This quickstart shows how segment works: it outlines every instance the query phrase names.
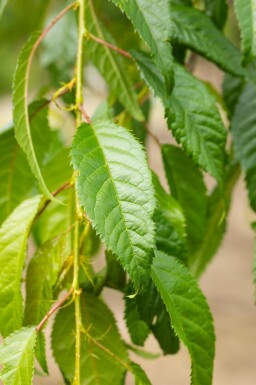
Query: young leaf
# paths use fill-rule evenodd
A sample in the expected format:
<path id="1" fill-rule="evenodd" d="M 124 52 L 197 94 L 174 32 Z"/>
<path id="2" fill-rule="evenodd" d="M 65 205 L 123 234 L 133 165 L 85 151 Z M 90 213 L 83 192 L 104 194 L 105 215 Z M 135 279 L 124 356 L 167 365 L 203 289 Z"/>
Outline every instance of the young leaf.
<path id="1" fill-rule="evenodd" d="M 245 71 L 241 65 L 241 57 L 240 53 L 230 41 L 226 39 L 222 33 L 218 30 L 208 16 L 198 10 L 191 7 L 173 5 L 171 8 L 172 12 L 173 25 L 174 29 L 174 40 L 181 44 L 183 44 L 215 63 L 223 70 L 240 77 L 245 76 Z"/>
<path id="2" fill-rule="evenodd" d="M 81 336 L 81 383 L 85 385 L 109 385 L 120 384 L 126 369 L 120 362 L 128 363 L 128 358 L 126 350 L 118 332 L 114 318 L 108 307 L 98 298 L 86 293 L 86 296 L 81 296 L 81 303 L 82 323 L 84 332 Z M 54 356 L 64 376 L 68 381 L 72 381 L 74 374 L 75 352 L 75 318 L 74 305 L 61 309 L 55 320 L 52 335 L 52 347 Z M 105 349 L 105 350 L 95 343 L 98 341 Z M 112 356 L 108 351 L 112 352 Z"/>
<path id="3" fill-rule="evenodd" d="M 255 134 L 256 130 L 256 112 L 255 108 L 256 96 L 256 88 L 254 84 L 248 83 L 244 88 L 237 103 L 231 124 L 231 132 L 233 140 L 236 159 L 240 162 L 242 170 L 245 172 L 249 198 L 251 206 L 256 211 L 256 138 Z"/>
<path id="4" fill-rule="evenodd" d="M 32 139 L 31 129 L 29 119 L 28 106 L 27 108 L 28 100 L 28 81 L 30 70 L 31 61 L 34 53 L 34 48 L 39 36 L 39 33 L 33 33 L 23 48 L 21 52 L 15 74 L 13 88 L 13 107 L 14 105 L 13 115 L 16 139 L 26 155 L 30 166 L 33 173 L 37 179 L 42 193 L 50 199 L 53 198 L 51 194 L 47 188 L 41 172 L 34 146 Z"/>
<path id="5" fill-rule="evenodd" d="M 2 345 L 0 345 L 0 364 L 3 364 L 4 366 L 0 373 L 0 379 L 3 383 L 3 385 L 31 385 L 32 381 L 34 366 L 34 352 L 36 340 L 36 331 L 34 326 L 30 328 L 23 328 L 7 337 L 4 341 Z"/>
<path id="6" fill-rule="evenodd" d="M 170 93 L 173 85 L 173 61 L 171 45 L 169 41 L 172 35 L 172 21 L 169 0 L 158 0 L 157 2 L 153 0 L 111 0 L 124 11 L 133 24 L 135 29 L 150 49 L 156 65 L 164 77 L 167 93 L 168 95 Z"/>
<path id="7" fill-rule="evenodd" d="M 222 179 L 224 167 L 224 153 L 227 134 L 216 105 L 216 101 L 214 97 L 209 91 L 205 84 L 191 75 L 183 68 L 177 65 L 175 68 L 175 85 L 172 96 L 166 101 L 165 108 L 169 126 L 178 142 L 182 144 L 188 155 L 192 156 L 195 162 L 207 171 L 220 183 Z"/>
<path id="8" fill-rule="evenodd" d="M 242 44 L 242 48 L 244 56 L 245 63 L 247 63 L 256 57 L 256 17 L 255 13 L 256 7 L 256 0 L 235 0 L 234 2 L 236 14 L 238 19 L 239 26 L 241 31 Z"/>
<path id="9" fill-rule="evenodd" d="M 158 289 L 169 313 L 174 330 L 178 336 L 188 348 L 192 360 L 191 385 L 208 385 L 212 384 L 212 380 L 213 364 L 215 348 L 215 338 L 212 317 L 206 301 L 196 282 L 187 269 L 173 257 L 156 250 L 151 274 L 152 278 Z"/>
<path id="10" fill-rule="evenodd" d="M 74 168 L 79 174 L 77 178 L 77 191 L 81 203 L 96 229 L 107 246 L 111 250 L 116 254 L 125 270 L 129 273 L 137 290 L 144 286 L 148 281 L 150 273 L 151 258 L 154 245 L 154 226 L 152 218 L 155 205 L 154 193 L 150 174 L 143 151 L 141 146 L 126 129 L 109 122 L 100 122 L 94 125 L 82 124 L 79 128 L 73 142 L 71 154 Z"/>
<path id="11" fill-rule="evenodd" d="M 208 200 L 207 215 L 207 220 L 205 226 L 205 233 L 203 241 L 194 248 L 190 254 L 189 263 L 189 269 L 197 279 L 202 274 L 212 259 L 219 247 L 223 239 L 226 230 L 227 222 L 227 218 L 230 206 L 232 193 L 240 174 L 240 170 L 239 165 L 236 163 L 230 165 L 227 169 L 222 188 L 218 186 L 215 187 Z"/>
<path id="12" fill-rule="evenodd" d="M 88 55 L 97 67 L 106 80 L 110 89 L 112 97 L 119 100 L 120 102 L 135 119 L 140 121 L 144 119 L 143 115 L 138 103 L 136 93 L 133 88 L 133 85 L 130 79 L 128 71 L 128 67 L 118 53 L 112 50 L 105 45 L 97 44 L 93 41 L 87 41 L 87 49 Z M 87 22 L 89 31 L 100 39 L 116 45 L 113 38 L 99 21 L 95 12 L 92 0 L 88 0 L 88 4 L 90 11 L 87 15 L 89 20 Z"/>
<path id="13" fill-rule="evenodd" d="M 187 227 L 187 232 L 191 245 L 199 242 L 203 240 L 205 232 L 207 208 L 207 204 L 208 202 L 206 192 L 206 187 L 201 173 L 193 162 L 180 148 L 170 145 L 162 145 L 162 153 L 166 176 L 172 195 L 180 204 L 186 217 Z"/>
<path id="14" fill-rule="evenodd" d="M 29 234 L 32 223 L 37 212 L 41 201 L 41 196 L 38 195 L 21 203 L 5 221 L 0 229 L 0 333 L 5 336 L 22 327 L 22 306 L 21 283 L 22 271 L 24 263 L 26 247 Z"/>
<path id="15" fill-rule="evenodd" d="M 223 29 L 225 25 L 227 19 L 228 13 L 228 5 L 226 0 L 205 0 L 206 14 L 211 17 L 214 23 L 219 29 Z"/>
<path id="16" fill-rule="evenodd" d="M 135 385 L 151 385 L 151 383 L 143 369 L 136 363 L 132 362 L 131 361 L 130 365 L 132 369 L 132 373 L 134 374 L 135 380 Z"/>

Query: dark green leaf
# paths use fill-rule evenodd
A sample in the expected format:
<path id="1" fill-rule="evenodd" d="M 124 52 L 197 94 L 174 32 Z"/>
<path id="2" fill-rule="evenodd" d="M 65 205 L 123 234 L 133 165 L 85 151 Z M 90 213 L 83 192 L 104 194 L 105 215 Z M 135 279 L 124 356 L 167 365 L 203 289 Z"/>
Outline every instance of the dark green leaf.
<path id="1" fill-rule="evenodd" d="M 193 162 L 180 148 L 170 145 L 164 145 L 162 148 L 162 153 L 164 164 L 166 177 L 173 197 L 180 203 L 186 218 L 187 228 L 187 232 L 191 246 L 203 240 L 205 232 L 207 208 L 207 196 L 206 187 L 201 173 Z M 174 255 L 170 251 L 169 255 Z"/>
<path id="2" fill-rule="evenodd" d="M 117 290 L 123 290 L 126 282 L 126 274 L 123 269 L 119 262 L 116 258 L 110 251 L 106 251 L 107 271 L 106 282 L 106 286 L 110 287 Z"/>
<path id="3" fill-rule="evenodd" d="M 148 281 L 151 262 L 152 250 L 154 246 L 154 226 L 152 218 L 155 205 L 154 193 L 150 173 L 141 146 L 127 130 L 112 123 L 106 122 L 99 122 L 93 126 L 86 124 L 81 125 L 75 136 L 72 147 L 72 162 L 75 170 L 79 172 L 77 180 L 77 191 L 81 203 L 96 229 L 106 244 L 108 249 L 112 250 L 117 256 L 125 270 L 130 274 L 137 290 L 145 285 Z"/>
<path id="4" fill-rule="evenodd" d="M 207 15 L 210 16 L 214 23 L 219 29 L 223 29 L 227 19 L 228 13 L 228 5 L 226 0 L 205 0 L 206 12 Z"/>
<path id="5" fill-rule="evenodd" d="M 124 0 L 111 0 L 124 11 L 133 24 L 135 29 L 150 49 L 155 62 L 165 79 L 167 94 L 169 94 L 173 85 L 173 61 L 171 45 L 169 41 L 172 33 L 172 21 L 169 0 L 159 0 L 156 2 L 153 0 L 132 0 L 128 1 Z"/>
<path id="6" fill-rule="evenodd" d="M 224 167 L 224 153 L 227 134 L 217 108 L 215 99 L 205 84 L 188 73 L 185 69 L 180 66 L 175 66 L 175 85 L 172 96 L 166 101 L 165 106 L 168 124 L 178 142 L 182 144 L 187 154 L 191 156 L 195 162 L 211 174 L 221 184 Z"/>
<path id="7" fill-rule="evenodd" d="M 229 74 L 225 74 L 224 81 L 222 86 L 223 90 L 223 96 L 228 112 L 229 117 L 232 117 L 237 103 L 240 95 L 243 89 L 244 83 L 244 81 L 240 78 L 235 77 Z"/>
<path id="8" fill-rule="evenodd" d="M 246 176 L 246 181 L 250 203 L 253 209 L 256 210 L 256 134 L 255 136 L 256 128 L 256 88 L 254 84 L 248 83 L 244 88 L 237 103 L 231 124 L 231 132 L 234 144 L 235 155 L 241 164 L 241 167 Z"/>
<path id="9" fill-rule="evenodd" d="M 41 196 L 36 196 L 25 201 L 18 206 L 6 220 L 0 229 L 0 333 L 5 336 L 20 328 L 21 328 L 23 315 L 22 306 L 21 281 L 27 243 L 32 223 L 37 212 L 41 201 Z"/>
<path id="10" fill-rule="evenodd" d="M 114 318 L 112 314 L 108 308 L 101 300 L 86 293 L 86 296 L 81 296 L 81 305 L 82 321 L 85 332 L 81 337 L 81 384 L 86 385 L 107 385 L 120 384 L 125 372 L 125 368 L 115 357 L 127 364 L 128 360 L 127 352 L 118 332 Z M 66 379 L 72 382 L 74 374 L 75 352 L 75 319 L 74 306 L 73 304 L 60 310 L 55 320 L 52 336 L 52 345 L 54 357 Z M 99 342 L 104 348 L 113 353 L 113 356 L 98 346 L 94 341 Z"/>
<path id="11" fill-rule="evenodd" d="M 241 57 L 240 53 L 230 41 L 226 39 L 222 33 L 215 26 L 208 16 L 198 10 L 191 7 L 181 6 L 176 6 L 172 5 L 172 15 L 174 31 L 174 40 L 185 45 L 210 60 L 217 64 L 220 68 L 237 76 L 245 77 L 245 72 L 241 65 Z"/>
<path id="12" fill-rule="evenodd" d="M 191 275 L 188 270 L 173 257 L 158 251 L 156 251 L 152 269 L 152 278 L 158 289 L 165 304 L 171 319 L 172 325 L 177 335 L 188 348 L 192 362 L 191 381 L 191 385 L 212 385 L 212 380 L 213 364 L 215 348 L 215 340 L 214 331 L 211 314 L 205 298 L 197 285 L 196 281 Z"/>

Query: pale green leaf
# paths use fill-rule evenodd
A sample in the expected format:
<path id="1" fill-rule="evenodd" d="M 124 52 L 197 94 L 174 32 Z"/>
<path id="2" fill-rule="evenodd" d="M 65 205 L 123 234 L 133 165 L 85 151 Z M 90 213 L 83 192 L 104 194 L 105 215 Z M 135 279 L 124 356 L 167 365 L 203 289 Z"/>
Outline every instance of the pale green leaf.
<path id="1" fill-rule="evenodd" d="M 34 352 L 36 340 L 36 331 L 34 326 L 30 328 L 23 328 L 7 337 L 2 345 L 0 345 L 0 364 L 3 364 L 4 366 L 0 373 L 0 379 L 3 383 L 3 385 L 32 385 L 32 380 L 34 368 Z"/>
<path id="2" fill-rule="evenodd" d="M 190 48 L 215 63 L 222 69 L 233 74 L 241 77 L 245 76 L 245 71 L 241 65 L 241 55 L 237 48 L 218 30 L 208 16 L 198 10 L 191 7 L 172 5 L 172 15 L 174 31 L 173 40 Z"/>
<path id="3" fill-rule="evenodd" d="M 86 293 L 86 296 L 81 296 L 81 311 L 83 328 L 91 336 L 86 336 L 86 333 L 81 335 L 81 385 L 109 385 L 120 384 L 124 376 L 126 369 L 119 360 L 128 363 L 128 358 L 126 350 L 118 332 L 114 318 L 111 312 L 105 304 L 98 298 Z M 74 305 L 62 308 L 55 319 L 52 335 L 52 346 L 54 357 L 60 368 L 63 375 L 68 381 L 72 381 L 74 376 L 75 352 L 75 320 Z M 94 339 L 104 346 L 104 350 L 94 342 Z M 109 354 L 106 350 L 111 351 L 113 355 Z"/>
<path id="4" fill-rule="evenodd" d="M 151 385 L 151 383 L 143 369 L 136 363 L 132 362 L 131 361 L 130 365 L 135 378 L 135 385 Z"/>
<path id="5" fill-rule="evenodd" d="M 186 218 L 187 228 L 186 228 L 190 244 L 193 248 L 193 245 L 203 240 L 204 236 L 207 216 L 207 204 L 208 204 L 206 188 L 202 174 L 191 159 L 179 148 L 172 145 L 162 145 L 162 153 L 166 177 L 173 197 L 178 201 L 183 209 L 184 214 Z"/>
<path id="6" fill-rule="evenodd" d="M 120 102 L 134 118 L 140 121 L 144 119 L 143 115 L 138 103 L 136 94 L 129 76 L 128 63 L 126 64 L 127 59 L 123 59 L 119 54 L 108 47 L 104 45 L 98 44 L 93 41 L 87 41 L 87 54 L 97 67 L 102 75 L 106 80 L 111 93 L 111 96 L 120 101 Z M 88 25 L 88 31 L 102 40 L 106 41 L 111 44 L 116 45 L 115 41 L 111 35 L 99 21 L 94 9 L 92 0 L 89 0 L 88 3 L 90 12 L 87 13 L 88 19 L 87 23 Z"/>
<path id="7" fill-rule="evenodd" d="M 97 231 L 106 244 L 117 256 L 125 270 L 129 273 L 137 289 L 141 288 L 148 282 L 150 270 L 152 251 L 154 244 L 154 226 L 152 218 L 155 206 L 154 194 L 151 177 L 142 147 L 126 129 L 109 122 L 100 122 L 94 125 L 82 124 L 78 130 L 73 141 L 71 155 L 74 168 L 79 174 L 76 187 L 81 204 L 90 218 Z"/>
<path id="8" fill-rule="evenodd" d="M 32 223 L 37 212 L 41 201 L 41 196 L 38 195 L 21 203 L 5 221 L 0 229 L 0 333 L 5 336 L 22 327 L 22 303 L 21 284 L 22 272 L 24 263 L 28 237 Z"/>
<path id="9" fill-rule="evenodd" d="M 173 85 L 173 59 L 170 41 L 172 34 L 172 20 L 169 2 L 168 0 L 158 0 L 157 2 L 154 0 L 111 0 L 124 11 L 133 24 L 135 29 L 150 49 L 156 65 L 164 77 L 167 94 L 169 94 Z"/>
<path id="10" fill-rule="evenodd" d="M 256 0 L 235 0 L 234 3 L 236 13 L 238 20 L 239 25 L 241 32 L 242 44 L 242 48 L 244 56 L 244 61 L 247 63 L 256 57 Z"/>
<path id="11" fill-rule="evenodd" d="M 31 171 L 24 153 L 19 147 L 14 136 L 14 129 L 10 128 L 0 134 L 0 165 L 1 163 L 0 172 L 0 224 L 10 215 L 14 208 L 30 195 L 31 191 L 34 186 L 34 177 Z"/>
<path id="12" fill-rule="evenodd" d="M 36 324 L 36 326 L 50 309 L 53 301 L 53 288 L 58 276 L 58 274 L 64 262 L 66 256 L 66 235 L 55 238 L 47 242 L 42 246 L 38 248 L 35 254 L 32 258 L 28 266 L 26 277 L 26 293 L 25 316 L 25 321 L 26 325 Z"/>
<path id="13" fill-rule="evenodd" d="M 191 378 L 191 385 L 212 385 L 212 380 L 213 364 L 215 349 L 215 340 L 212 316 L 205 298 L 194 279 L 186 268 L 173 257 L 161 252 L 156 251 L 154 261 L 152 267 L 152 278 L 158 289 L 169 313 L 172 325 L 176 333 L 188 349 L 190 354 L 192 363 Z"/>
<path id="14" fill-rule="evenodd" d="M 204 83 L 191 75 L 182 67 L 177 65 L 175 68 L 175 84 L 172 96 L 166 101 L 165 106 L 168 124 L 178 142 L 182 144 L 187 154 L 190 155 L 197 164 L 207 171 L 220 183 L 223 177 L 224 165 L 224 153 L 227 134 L 217 107 L 215 98 Z"/>
<path id="15" fill-rule="evenodd" d="M 237 160 L 239 160 L 242 169 L 246 177 L 246 181 L 250 203 L 252 208 L 256 211 L 256 107 L 256 85 L 248 83 L 244 88 L 237 103 L 231 124 L 231 132 L 234 145 L 235 156 Z"/>
<path id="16" fill-rule="evenodd" d="M 13 113 L 14 125 L 16 138 L 20 146 L 26 154 L 29 164 L 33 173 L 37 179 L 41 190 L 49 199 L 53 198 L 46 185 L 42 175 L 33 143 L 29 119 L 28 104 L 28 84 L 31 62 L 34 52 L 34 48 L 39 36 L 39 33 L 33 33 L 23 48 L 20 55 L 15 74 L 13 88 L 13 107 L 14 105 Z"/>

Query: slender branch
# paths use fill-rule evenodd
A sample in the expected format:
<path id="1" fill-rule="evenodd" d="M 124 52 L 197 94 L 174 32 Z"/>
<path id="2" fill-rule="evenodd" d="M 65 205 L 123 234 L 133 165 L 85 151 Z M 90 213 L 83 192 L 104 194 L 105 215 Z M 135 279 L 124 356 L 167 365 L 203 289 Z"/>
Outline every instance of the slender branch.
<path id="1" fill-rule="evenodd" d="M 79 246 L 79 231 L 81 215 L 80 214 L 80 207 L 77 194 L 75 194 L 76 216 L 74 234 L 73 252 L 74 258 L 73 281 L 72 286 L 74 290 L 75 302 L 75 369 L 73 385 L 80 385 L 80 374 L 81 370 L 80 366 L 81 358 L 81 331 L 82 325 L 80 296 L 81 292 L 79 284 L 80 251 Z M 76 73 L 76 126 L 78 127 L 82 121 L 82 115 L 79 106 L 83 104 L 83 58 L 84 54 L 83 50 L 84 46 L 85 26 L 85 0 L 79 0 L 78 19 L 78 45 L 77 50 Z"/>
<path id="2" fill-rule="evenodd" d="M 115 51 L 129 59 L 133 59 L 130 53 L 112 44 L 105 41 L 106 40 L 101 39 L 94 35 L 90 33 L 86 33 L 86 37 L 87 37 L 102 45 L 111 49 Z"/>
<path id="3" fill-rule="evenodd" d="M 148 134 L 154 141 L 157 145 L 157 146 L 161 148 L 161 144 L 159 140 L 152 132 L 145 123 L 144 126 Z"/>
<path id="4" fill-rule="evenodd" d="M 78 107 L 82 114 L 86 122 L 91 125 L 92 124 L 91 120 L 89 116 L 82 105 L 80 104 Z"/>
<path id="5" fill-rule="evenodd" d="M 49 32 L 60 19 L 70 10 L 74 8 L 79 4 L 75 1 L 67 6 L 58 14 L 57 14 L 47 27 L 44 29 L 38 38 L 34 45 L 29 58 L 28 67 L 27 71 L 30 72 L 30 69 L 33 58 L 38 47 L 41 43 L 42 41 Z"/>
<path id="6" fill-rule="evenodd" d="M 50 317 L 62 306 L 73 292 L 73 287 L 71 287 L 71 288 L 63 297 L 60 301 L 56 302 L 56 303 L 51 309 L 44 317 L 39 324 L 38 324 L 36 328 L 36 332 L 39 332 L 43 327 Z"/>
<path id="7" fill-rule="evenodd" d="M 72 185 L 70 181 L 67 181 L 53 192 L 52 191 L 52 196 L 56 197 L 58 194 L 67 189 L 71 187 Z M 44 204 L 44 205 L 41 209 L 37 214 L 36 218 L 38 218 L 44 211 L 52 201 L 53 200 L 47 199 Z"/>

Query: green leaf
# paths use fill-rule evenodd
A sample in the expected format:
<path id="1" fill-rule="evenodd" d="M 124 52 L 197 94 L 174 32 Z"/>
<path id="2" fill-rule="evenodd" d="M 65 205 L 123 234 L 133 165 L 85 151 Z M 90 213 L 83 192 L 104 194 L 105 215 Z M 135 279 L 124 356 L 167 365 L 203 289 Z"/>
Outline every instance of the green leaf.
<path id="1" fill-rule="evenodd" d="M 42 246 L 38 248 L 35 254 L 32 258 L 28 266 L 26 277 L 26 293 L 25 316 L 25 321 L 26 325 L 36 324 L 36 326 L 50 309 L 52 304 L 53 296 L 53 287 L 56 282 L 59 272 L 64 262 L 66 256 L 65 252 L 66 242 L 66 235 L 55 238 L 49 241 Z"/>
<path id="2" fill-rule="evenodd" d="M 126 324 L 133 342 L 139 345 L 143 345 L 148 335 L 149 329 L 150 329 L 158 342 L 164 354 L 175 354 L 179 349 L 179 340 L 175 334 L 173 329 L 170 323 L 170 319 L 162 300 L 154 284 L 151 279 L 149 284 L 145 290 L 137 295 L 135 298 L 126 297 L 126 307 L 125 312 Z M 132 293 L 131 287 L 128 287 L 128 292 Z"/>
<path id="3" fill-rule="evenodd" d="M 165 108 L 169 126 L 178 142 L 182 144 L 187 154 L 192 157 L 197 164 L 207 171 L 221 184 L 224 167 L 224 155 L 226 139 L 227 134 L 216 105 L 216 101 L 214 97 L 210 92 L 205 84 L 191 75 L 183 68 L 177 65 L 175 68 L 175 85 L 172 96 L 166 101 Z"/>
<path id="4" fill-rule="evenodd" d="M 219 29 L 223 29 L 225 25 L 227 19 L 228 13 L 228 5 L 226 0 L 205 0 L 206 14 L 212 19 L 214 23 Z"/>
<path id="5" fill-rule="evenodd" d="M 133 343 L 140 346 L 144 346 L 144 344 L 148 336 L 150 331 L 149 326 L 141 317 L 136 301 L 126 296 L 125 299 L 125 317 L 126 325 Z"/>
<path id="6" fill-rule="evenodd" d="M 188 349 L 192 360 L 191 385 L 208 385 L 212 384 L 212 380 L 213 364 L 215 348 L 215 340 L 212 316 L 205 298 L 194 279 L 186 268 L 173 257 L 156 250 L 154 261 L 152 267 L 152 278 L 158 289 L 169 313 L 172 325 L 176 333 Z"/>
<path id="7" fill-rule="evenodd" d="M 231 118 L 232 117 L 237 103 L 244 86 L 244 81 L 240 78 L 235 77 L 229 74 L 225 74 L 224 80 L 222 86 L 223 97 L 228 111 L 229 118 Z"/>
<path id="8" fill-rule="evenodd" d="M 0 19 L 2 15 L 5 7 L 7 3 L 8 0 L 0 0 Z"/>
<path id="9" fill-rule="evenodd" d="M 216 186 L 209 197 L 207 211 L 207 221 L 205 227 L 205 235 L 203 241 L 191 252 L 189 260 L 189 269 L 197 279 L 202 274 L 213 258 L 222 242 L 227 226 L 227 218 L 229 211 L 233 189 L 237 182 L 240 175 L 240 169 L 237 163 L 232 164 L 227 169 L 222 188 Z"/>
<path id="10" fill-rule="evenodd" d="M 32 223 L 37 212 L 41 201 L 41 196 L 38 195 L 21 203 L 5 221 L 0 229 L 0 333 L 5 336 L 22 327 L 22 305 L 21 282 L 23 268 L 28 237 Z"/>
<path id="11" fill-rule="evenodd" d="M 208 59 L 212 61 L 225 71 L 230 72 L 230 73 L 241 77 L 245 76 L 245 71 L 241 65 L 241 57 L 240 53 L 232 43 L 224 37 L 224 36 L 215 26 L 208 16 L 198 10 L 191 7 L 172 5 L 172 13 L 174 36 L 173 40 L 185 45 Z"/>
<path id="12" fill-rule="evenodd" d="M 47 363 L 46 352 L 45 341 L 45 337 L 42 331 L 39 331 L 37 335 L 37 338 L 35 352 L 36 358 L 41 367 L 45 374 L 49 375 L 48 367 Z"/>
<path id="13" fill-rule="evenodd" d="M 20 204 L 24 200 L 29 197 L 35 181 L 34 177 L 31 171 L 24 153 L 19 147 L 14 136 L 14 129 L 10 128 L 0 134 L 0 162 L 1 166 L 0 171 L 0 224 L 10 215 L 14 208 Z"/>
<path id="14" fill-rule="evenodd" d="M 81 384 L 86 385 L 93 385 L 97 384 L 108 385 L 119 384 L 123 378 L 126 369 L 115 357 L 128 364 L 128 358 L 126 350 L 118 332 L 114 318 L 108 307 L 98 298 L 86 293 L 86 296 L 81 296 L 81 304 L 82 322 L 85 333 L 81 337 Z M 56 317 L 52 334 L 52 347 L 54 356 L 64 376 L 68 381 L 72 381 L 74 374 L 75 352 L 75 320 L 74 305 L 61 309 Z M 106 349 L 104 350 L 93 341 L 99 342 Z M 113 356 L 107 352 L 108 351 L 112 352 Z M 86 335 L 88 332 L 90 336 Z"/>
<path id="15" fill-rule="evenodd" d="M 133 24 L 135 29 L 150 49 L 156 65 L 161 72 L 165 80 L 166 89 L 168 94 L 170 93 L 173 85 L 173 58 L 171 45 L 169 41 L 172 35 L 172 21 L 169 0 L 160 0 L 156 2 L 155 0 L 111 0 L 124 11 Z"/>
<path id="16" fill-rule="evenodd" d="M 146 54 L 141 52 L 132 52 L 139 66 L 144 79 L 157 96 L 161 98 L 164 106 L 169 126 L 178 142 L 182 144 L 187 154 L 191 156 L 194 160 L 198 164 L 216 178 L 217 182 L 221 182 L 224 164 L 224 153 L 226 138 L 227 135 L 220 114 L 216 105 L 216 100 L 205 84 L 190 74 L 181 66 L 176 64 L 174 68 L 175 80 L 175 84 L 171 98 L 164 95 L 164 80 L 160 73 Z"/>
<path id="17" fill-rule="evenodd" d="M 86 124 L 80 126 L 73 141 L 71 155 L 74 168 L 79 174 L 76 186 L 79 198 L 81 203 L 96 229 L 107 246 L 117 256 L 125 270 L 129 273 L 137 290 L 144 286 L 149 280 L 152 251 L 154 244 L 154 226 L 152 218 L 155 205 L 154 193 L 150 174 L 142 147 L 126 129 L 109 122 L 100 122 L 93 126 Z"/>
<path id="18" fill-rule="evenodd" d="M 34 366 L 34 352 L 36 340 L 36 335 L 35 326 L 30 328 L 23 328 L 7 337 L 2 345 L 0 345 L 0 364 L 3 364 L 4 366 L 0 373 L 0 378 L 3 382 L 3 385 L 31 385 L 32 381 Z"/>
<path id="19" fill-rule="evenodd" d="M 16 139 L 20 146 L 26 154 L 29 164 L 33 173 L 37 179 L 42 193 L 50 199 L 53 198 L 46 185 L 42 175 L 33 143 L 29 118 L 29 114 L 27 105 L 28 103 L 28 84 L 31 61 L 33 57 L 36 43 L 39 37 L 39 33 L 33 33 L 23 48 L 20 55 L 17 66 L 14 78 L 13 91 L 13 107 L 14 105 L 13 115 Z"/>
<path id="20" fill-rule="evenodd" d="M 235 11 L 238 19 L 239 26 L 241 31 L 242 47 L 244 58 L 245 63 L 247 63 L 256 57 L 256 14 L 255 16 L 256 10 L 256 0 L 234 0 Z"/>
<path id="21" fill-rule="evenodd" d="M 136 363 L 132 362 L 131 361 L 130 365 L 132 369 L 132 373 L 134 374 L 135 380 L 135 385 L 151 385 L 151 383 L 143 369 Z"/>
<path id="22" fill-rule="evenodd" d="M 246 177 L 246 181 L 250 203 L 253 210 L 256 210 L 256 134 L 256 88 L 254 84 L 248 83 L 244 88 L 237 103 L 231 124 L 231 132 L 234 145 L 235 156 L 237 160 L 239 160 L 242 169 Z"/>
<path id="23" fill-rule="evenodd" d="M 125 286 L 126 282 L 126 274 L 119 262 L 116 258 L 110 251 L 106 251 L 107 270 L 106 281 L 105 285 L 109 287 L 113 288 L 117 290 L 123 290 Z"/>
<path id="24" fill-rule="evenodd" d="M 144 120 L 143 115 L 138 103 L 136 94 L 129 76 L 128 67 L 124 61 L 128 59 L 123 59 L 119 54 L 108 47 L 104 45 L 98 44 L 93 41 L 87 41 L 87 53 L 90 58 L 95 64 L 104 78 L 105 78 L 111 92 L 112 97 L 119 100 L 120 102 L 134 118 L 140 121 Z M 88 18 L 88 31 L 102 40 L 106 41 L 116 46 L 114 39 L 101 23 L 99 22 L 93 6 L 92 0 L 88 0 L 88 5 L 91 12 L 87 14 Z"/>
<path id="25" fill-rule="evenodd" d="M 204 183 L 203 176 L 194 163 L 181 149 L 172 145 L 162 145 L 162 153 L 166 177 L 173 197 L 180 203 L 186 218 L 187 228 L 187 232 L 191 246 L 203 240 L 205 232 L 207 208 L 208 201 L 206 187 Z"/>

